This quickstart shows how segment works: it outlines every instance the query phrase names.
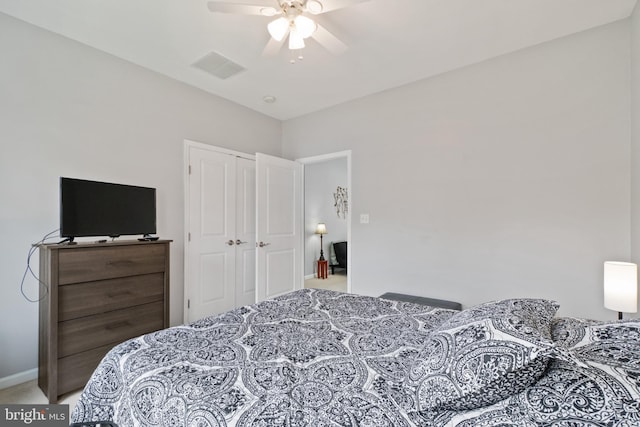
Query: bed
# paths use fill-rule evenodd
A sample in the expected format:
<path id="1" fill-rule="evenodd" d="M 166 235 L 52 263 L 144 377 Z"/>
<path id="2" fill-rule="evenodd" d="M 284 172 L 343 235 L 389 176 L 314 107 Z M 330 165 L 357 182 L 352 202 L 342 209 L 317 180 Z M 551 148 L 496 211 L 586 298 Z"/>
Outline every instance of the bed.
<path id="1" fill-rule="evenodd" d="M 460 312 L 403 302 L 323 290 L 304 289 L 267 301 L 132 339 L 114 347 L 95 370 L 71 416 L 72 423 L 111 421 L 120 426 L 422 426 L 640 426 L 640 321 L 604 322 L 555 317 L 557 303 L 538 299 L 515 299 L 487 303 Z"/>

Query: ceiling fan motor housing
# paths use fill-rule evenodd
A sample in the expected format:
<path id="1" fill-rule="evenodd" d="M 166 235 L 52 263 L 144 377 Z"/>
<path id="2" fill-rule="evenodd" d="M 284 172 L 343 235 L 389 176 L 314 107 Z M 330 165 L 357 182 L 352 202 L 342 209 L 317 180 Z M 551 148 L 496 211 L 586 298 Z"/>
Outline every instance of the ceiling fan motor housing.
<path id="1" fill-rule="evenodd" d="M 298 1 L 295 0 L 291 1 L 287 1 L 281 4 L 281 9 L 282 7 L 283 12 L 289 19 L 293 19 L 304 12 L 304 7 L 302 3 Z"/>

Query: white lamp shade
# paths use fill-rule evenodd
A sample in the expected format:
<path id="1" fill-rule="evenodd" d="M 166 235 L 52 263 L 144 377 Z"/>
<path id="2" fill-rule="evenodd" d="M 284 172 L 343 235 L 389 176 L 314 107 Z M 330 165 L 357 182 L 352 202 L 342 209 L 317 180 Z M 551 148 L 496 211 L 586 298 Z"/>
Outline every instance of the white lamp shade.
<path id="1" fill-rule="evenodd" d="M 278 41 L 282 41 L 285 37 L 289 29 L 290 25 L 288 19 L 282 17 L 270 22 L 268 25 L 268 31 L 272 38 Z"/>
<path id="2" fill-rule="evenodd" d="M 300 15 L 295 18 L 294 22 L 296 30 L 302 38 L 308 38 L 316 31 L 317 27 L 316 23 L 311 19 L 302 15 Z"/>
<path id="3" fill-rule="evenodd" d="M 294 28 L 292 28 L 289 34 L 289 48 L 290 50 L 294 50 L 301 49 L 305 47 L 304 39 L 303 38 L 298 31 Z"/>
<path id="4" fill-rule="evenodd" d="M 317 226 L 315 233 L 316 234 L 327 234 L 327 232 L 326 225 L 323 223 L 319 223 Z"/>
<path id="5" fill-rule="evenodd" d="M 604 307 L 619 312 L 632 313 L 637 312 L 637 265 L 632 263 L 611 261 L 604 262 Z"/>

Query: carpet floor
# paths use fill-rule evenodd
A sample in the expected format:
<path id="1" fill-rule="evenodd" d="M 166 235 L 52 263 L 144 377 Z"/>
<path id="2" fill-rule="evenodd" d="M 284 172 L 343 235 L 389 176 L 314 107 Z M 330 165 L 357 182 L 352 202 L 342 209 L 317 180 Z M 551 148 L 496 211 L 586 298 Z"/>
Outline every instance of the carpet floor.
<path id="1" fill-rule="evenodd" d="M 347 274 L 336 274 L 332 275 L 330 274 L 326 279 L 322 279 L 316 278 L 306 279 L 304 285 L 305 288 L 311 288 L 324 289 L 342 292 L 347 292 Z"/>

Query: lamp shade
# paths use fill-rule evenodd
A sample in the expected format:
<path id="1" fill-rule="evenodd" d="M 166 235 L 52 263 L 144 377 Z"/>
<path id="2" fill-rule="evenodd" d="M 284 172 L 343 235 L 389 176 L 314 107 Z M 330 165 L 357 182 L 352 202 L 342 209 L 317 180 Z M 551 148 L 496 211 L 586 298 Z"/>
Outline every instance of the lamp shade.
<path id="1" fill-rule="evenodd" d="M 326 225 L 323 223 L 319 223 L 317 226 L 315 233 L 316 234 L 321 234 L 319 235 L 327 234 L 327 232 Z"/>
<path id="2" fill-rule="evenodd" d="M 637 265 L 632 263 L 612 261 L 608 261 L 604 263 L 604 307 L 619 312 L 633 313 L 637 312 Z"/>
<path id="3" fill-rule="evenodd" d="M 291 29 L 289 35 L 289 43 L 288 45 L 290 50 L 295 50 L 304 48 L 305 46 L 304 38 L 300 34 L 295 27 Z"/>
<path id="4" fill-rule="evenodd" d="M 267 28 L 269 33 L 274 40 L 278 41 L 282 41 L 285 37 L 289 29 L 290 25 L 289 20 L 283 17 L 279 17 L 281 18 L 276 19 L 268 24 Z"/>
<path id="5" fill-rule="evenodd" d="M 299 35 L 303 38 L 308 38 L 316 31 L 317 27 L 316 23 L 311 19 L 302 15 L 300 15 L 295 18 L 294 23 L 297 31 Z"/>

